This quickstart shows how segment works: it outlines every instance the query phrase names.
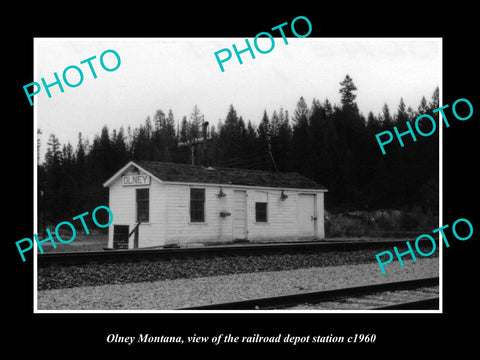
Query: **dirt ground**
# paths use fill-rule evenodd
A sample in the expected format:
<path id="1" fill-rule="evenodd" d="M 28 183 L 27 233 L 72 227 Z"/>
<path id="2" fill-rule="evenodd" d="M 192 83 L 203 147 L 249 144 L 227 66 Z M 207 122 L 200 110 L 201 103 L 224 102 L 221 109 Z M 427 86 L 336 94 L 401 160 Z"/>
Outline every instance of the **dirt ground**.
<path id="1" fill-rule="evenodd" d="M 95 251 L 102 250 L 107 247 L 108 241 L 108 233 L 103 234 L 99 232 L 87 235 L 83 233 L 77 233 L 75 238 L 72 242 L 68 243 L 63 243 L 57 240 L 52 233 L 57 248 L 53 248 L 52 242 L 50 241 L 41 244 L 44 252 L 61 252 L 84 251 Z M 39 240 L 43 239 L 42 235 L 38 235 Z M 64 237 L 68 241 L 69 235 Z"/>

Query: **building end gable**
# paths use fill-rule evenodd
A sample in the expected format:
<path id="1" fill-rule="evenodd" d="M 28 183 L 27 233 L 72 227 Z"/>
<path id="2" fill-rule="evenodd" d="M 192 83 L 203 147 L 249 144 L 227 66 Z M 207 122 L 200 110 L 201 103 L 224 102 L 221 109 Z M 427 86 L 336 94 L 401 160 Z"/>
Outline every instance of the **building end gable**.
<path id="1" fill-rule="evenodd" d="M 117 181 L 121 179 L 127 174 L 134 175 L 138 172 L 138 176 L 136 180 L 133 176 L 131 179 L 124 179 L 125 183 L 124 185 L 140 185 L 144 184 L 146 185 L 151 183 L 152 179 L 162 183 L 162 181 L 153 174 L 146 169 L 145 169 L 134 161 L 130 161 L 112 176 L 107 180 L 103 183 L 103 187 L 109 187 L 113 185 Z M 139 175 L 142 173 L 147 175 L 151 178 L 148 179 Z"/>

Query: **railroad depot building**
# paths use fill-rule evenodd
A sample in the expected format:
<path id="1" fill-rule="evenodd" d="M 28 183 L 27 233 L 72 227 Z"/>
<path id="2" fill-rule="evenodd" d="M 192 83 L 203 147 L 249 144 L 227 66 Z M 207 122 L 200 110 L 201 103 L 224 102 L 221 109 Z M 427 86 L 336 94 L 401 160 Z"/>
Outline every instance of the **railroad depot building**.
<path id="1" fill-rule="evenodd" d="M 208 167 L 180 164 L 144 161 L 130 161 L 102 185 L 109 188 L 109 207 L 113 214 L 113 222 L 109 229 L 108 248 L 136 248 L 170 246 L 176 245 L 183 246 L 193 243 L 230 243 L 238 241 L 262 242 L 324 239 L 324 195 L 327 190 L 321 185 L 297 173 L 286 173 L 227 168 Z M 138 223 L 138 236 L 130 236 Z"/>

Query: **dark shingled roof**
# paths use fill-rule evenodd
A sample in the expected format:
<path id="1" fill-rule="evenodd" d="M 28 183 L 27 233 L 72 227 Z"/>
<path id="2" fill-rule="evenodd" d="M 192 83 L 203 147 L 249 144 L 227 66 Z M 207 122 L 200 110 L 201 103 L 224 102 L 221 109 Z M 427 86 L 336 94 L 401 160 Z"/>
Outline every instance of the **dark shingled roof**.
<path id="1" fill-rule="evenodd" d="M 281 188 L 314 189 L 326 190 L 325 187 L 297 173 L 291 172 L 273 172 L 231 168 L 224 168 L 218 167 L 208 168 L 201 166 L 160 162 L 142 161 L 132 161 L 162 181 L 176 182 L 197 183 L 225 184 Z"/>

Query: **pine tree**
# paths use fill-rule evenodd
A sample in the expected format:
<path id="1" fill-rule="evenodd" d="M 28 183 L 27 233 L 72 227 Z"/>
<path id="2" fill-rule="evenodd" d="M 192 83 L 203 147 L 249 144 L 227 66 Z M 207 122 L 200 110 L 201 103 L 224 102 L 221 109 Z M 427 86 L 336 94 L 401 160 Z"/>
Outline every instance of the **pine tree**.
<path id="1" fill-rule="evenodd" d="M 367 125 L 366 123 L 367 129 L 368 129 L 371 136 L 377 135 L 376 134 L 381 131 L 380 122 L 375 116 L 372 111 L 369 111 L 367 118 Z"/>
<path id="2" fill-rule="evenodd" d="M 198 138 L 201 136 L 201 128 L 203 121 L 204 116 L 201 113 L 197 105 L 194 105 L 194 107 L 191 114 L 190 115 L 190 127 L 189 132 L 190 130 L 189 136 L 191 140 Z"/>
<path id="3" fill-rule="evenodd" d="M 309 129 L 310 135 L 312 140 L 309 145 L 309 160 L 311 165 L 310 170 L 310 176 L 315 180 L 320 181 L 322 173 L 321 168 L 322 156 L 325 149 L 325 121 L 325 117 L 324 110 L 319 101 L 314 99 L 311 108 L 311 114 L 309 120 L 310 124 Z"/>
<path id="4" fill-rule="evenodd" d="M 438 205 L 439 197 L 438 193 L 439 185 L 439 129 L 443 122 L 439 118 L 439 112 L 433 113 L 433 111 L 439 107 L 439 88 L 435 87 L 430 101 L 427 106 L 423 97 L 418 111 L 426 111 L 419 114 L 427 114 L 435 118 L 436 128 L 434 131 L 433 125 L 430 121 L 423 119 L 418 122 L 420 128 L 422 132 L 426 133 L 435 132 L 427 137 L 423 137 L 416 143 L 416 147 L 413 147 L 411 151 L 414 152 L 415 159 L 417 159 L 418 167 L 415 174 L 421 185 L 416 188 L 412 189 L 412 193 L 417 199 L 424 211 L 428 209 L 438 214 Z"/>
<path id="5" fill-rule="evenodd" d="M 67 145 L 63 145 L 62 152 L 62 165 L 69 170 L 71 170 L 70 168 L 75 160 L 72 145 L 68 141 Z"/>
<path id="6" fill-rule="evenodd" d="M 427 110 L 429 114 L 435 114 L 438 116 L 438 112 L 434 113 L 433 112 L 433 110 L 437 109 L 439 106 L 439 87 L 436 87 L 433 92 L 431 102 L 429 102 L 428 106 L 428 110 Z"/>
<path id="7" fill-rule="evenodd" d="M 157 109 L 155 113 L 153 119 L 155 126 L 155 130 L 156 132 L 160 132 L 164 127 L 166 123 L 166 117 L 164 112 L 160 109 Z M 149 115 L 146 119 L 150 119 Z"/>
<path id="8" fill-rule="evenodd" d="M 176 146 L 175 127 L 175 121 L 173 113 L 171 109 L 169 109 L 167 117 L 161 108 L 155 112 L 154 117 L 155 129 L 152 135 L 149 131 L 149 117 L 147 118 L 144 130 L 145 133 L 139 131 L 137 142 L 139 141 L 144 144 L 137 144 L 137 151 L 135 156 L 138 156 L 138 151 L 145 152 L 146 159 L 157 161 L 171 162 L 173 160 L 172 156 L 173 147 Z M 140 149 L 145 148 L 144 151 Z"/>
<path id="9" fill-rule="evenodd" d="M 168 130 L 170 136 L 175 136 L 175 121 L 173 113 L 171 109 L 169 109 L 166 120 L 166 127 Z"/>
<path id="10" fill-rule="evenodd" d="M 295 110 L 293 119 L 294 127 L 296 126 L 303 127 L 307 125 L 308 125 L 308 118 L 309 110 L 307 105 L 303 97 L 300 97 Z"/>
<path id="11" fill-rule="evenodd" d="M 74 213 L 77 210 L 76 205 L 74 200 L 76 191 L 76 185 L 73 170 L 75 160 L 72 146 L 69 142 L 67 145 L 63 145 L 62 152 L 62 161 L 61 168 L 60 172 L 62 181 L 59 188 L 57 190 L 57 195 L 61 202 L 62 206 L 66 214 Z"/>
<path id="12" fill-rule="evenodd" d="M 153 134 L 154 129 L 153 131 L 152 122 L 150 116 L 147 116 L 146 120 L 145 121 L 145 129 L 147 138 L 150 140 Z"/>
<path id="13" fill-rule="evenodd" d="M 100 164 L 100 170 L 101 178 L 106 180 L 106 178 L 112 175 L 117 169 L 113 160 L 112 149 L 112 145 L 111 140 L 109 134 L 109 129 L 105 124 L 101 131 L 101 134 L 97 144 L 98 144 L 98 149 L 99 155 L 98 153 Z"/>
<path id="14" fill-rule="evenodd" d="M 398 124 L 403 125 L 407 120 L 408 122 L 408 115 L 407 113 L 405 104 L 402 97 L 399 104 L 396 116 L 395 117 L 395 123 Z"/>
<path id="15" fill-rule="evenodd" d="M 341 203 L 347 201 L 354 206 L 362 206 L 363 189 L 362 186 L 363 180 L 366 176 L 366 160 L 364 155 L 368 132 L 366 128 L 366 121 L 359 112 L 357 105 L 355 101 L 356 97 L 354 93 L 357 89 L 349 75 L 346 75 L 345 79 L 340 83 L 341 87 L 339 91 L 341 94 L 341 108 L 335 107 L 333 115 L 335 125 L 338 138 L 338 163 L 340 167 L 336 169 L 339 173 L 339 179 L 337 197 Z"/>
<path id="16" fill-rule="evenodd" d="M 276 110 L 274 110 L 272 114 L 270 125 L 270 135 L 271 153 L 276 165 L 278 170 L 278 168 L 281 154 L 280 153 L 279 133 L 281 125 L 279 116 L 278 115 Z"/>
<path id="17" fill-rule="evenodd" d="M 64 213 L 64 204 L 62 204 L 61 194 L 58 190 L 62 187 L 62 152 L 60 148 L 61 145 L 58 138 L 54 134 L 50 134 L 49 139 L 47 143 L 48 147 L 45 156 L 45 185 L 44 190 L 46 218 L 48 223 L 56 223 L 63 220 L 60 219 Z"/>
<path id="18" fill-rule="evenodd" d="M 150 155 L 150 140 L 147 134 L 147 130 L 144 126 L 140 125 L 140 127 L 135 129 L 133 134 L 132 149 L 132 159 L 141 160 L 151 160 Z"/>
<path id="19" fill-rule="evenodd" d="M 81 132 L 78 132 L 78 138 L 77 147 L 75 153 L 75 158 L 76 160 L 73 169 L 74 187 L 73 191 L 74 195 L 73 199 L 75 206 L 79 213 L 83 211 L 88 208 L 86 201 L 88 195 L 86 192 L 88 188 L 86 179 L 88 171 L 86 164 L 87 159 L 86 148 Z"/>
<path id="20" fill-rule="evenodd" d="M 382 113 L 381 118 L 382 127 L 386 130 L 392 130 L 391 128 L 394 126 L 393 121 L 388 105 L 385 103 L 382 109 Z"/>
<path id="21" fill-rule="evenodd" d="M 422 96 L 420 103 L 420 105 L 418 107 L 418 115 L 424 114 L 428 112 L 429 108 L 427 102 L 425 98 L 425 96 Z"/>
<path id="22" fill-rule="evenodd" d="M 274 110 L 272 114 L 270 125 L 271 125 L 271 134 L 272 138 L 274 138 L 278 137 L 279 130 L 280 126 L 280 119 L 278 115 L 276 110 Z"/>
<path id="23" fill-rule="evenodd" d="M 357 106 L 355 102 L 356 96 L 353 92 L 357 90 L 357 88 L 354 84 L 352 78 L 347 74 L 342 82 L 340 82 L 341 87 L 339 91 L 341 94 L 341 103 L 344 108 L 348 107 L 352 108 L 356 108 Z"/>
<path id="24" fill-rule="evenodd" d="M 285 171 L 290 170 L 289 155 L 291 148 L 292 129 L 289 123 L 288 116 L 288 111 L 285 115 L 281 107 L 279 114 L 278 144 L 278 149 L 275 154 L 275 160 L 277 164 L 279 171 Z"/>
<path id="25" fill-rule="evenodd" d="M 83 139 L 82 134 L 80 131 L 78 134 L 78 138 L 77 147 L 75 155 L 76 160 L 77 176 L 78 176 L 85 171 L 86 153 L 86 146 Z"/>
<path id="26" fill-rule="evenodd" d="M 289 163 L 293 166 L 293 170 L 303 174 L 309 170 L 308 159 L 309 151 L 308 153 L 310 139 L 309 135 L 308 114 L 309 112 L 308 107 L 303 97 L 300 97 L 295 110 L 293 120 L 293 124 L 292 144 Z"/>
<path id="27" fill-rule="evenodd" d="M 243 155 L 241 152 L 241 147 L 238 141 L 240 134 L 239 119 L 236 111 L 232 105 L 230 105 L 229 110 L 226 117 L 224 122 L 219 131 L 218 147 L 219 153 L 219 158 L 223 166 L 228 166 L 235 160 L 241 159 Z"/>
<path id="28" fill-rule="evenodd" d="M 128 161 L 128 156 L 127 147 L 125 141 L 124 130 L 122 126 L 117 133 L 114 129 L 115 134 L 112 138 L 112 154 L 113 168 L 117 169 L 124 165 Z"/>
<path id="29" fill-rule="evenodd" d="M 244 148 L 244 157 L 248 157 L 256 153 L 257 149 L 256 150 L 257 138 L 257 131 L 254 125 L 252 125 L 251 121 L 248 121 L 246 129 L 246 142 Z"/>
<path id="30" fill-rule="evenodd" d="M 239 147 L 238 151 L 239 151 L 238 155 L 241 159 L 241 161 L 240 162 L 236 164 L 236 167 L 244 168 L 248 168 L 248 162 L 247 162 L 243 160 L 250 150 L 248 146 L 248 137 L 247 128 L 243 119 L 241 115 L 238 120 L 238 127 L 239 131 L 238 136 L 238 143 Z"/>
<path id="31" fill-rule="evenodd" d="M 175 135 L 175 121 L 173 113 L 171 109 L 169 109 L 167 117 L 166 117 L 164 129 L 162 129 L 161 136 L 162 141 L 163 145 L 163 161 L 168 162 L 172 162 L 174 159 L 174 152 L 177 146 L 177 143 Z"/>
<path id="32" fill-rule="evenodd" d="M 188 141 L 189 125 L 187 121 L 187 117 L 185 115 L 182 119 L 180 126 L 179 141 L 180 142 L 186 142 Z"/>
<path id="33" fill-rule="evenodd" d="M 60 167 L 61 157 L 60 143 L 57 137 L 52 133 L 49 138 L 47 144 L 49 147 L 46 152 L 45 159 L 46 164 L 47 168 L 50 167 Z"/>
<path id="34" fill-rule="evenodd" d="M 270 138 L 270 122 L 266 110 L 265 110 L 261 121 L 257 129 L 258 134 L 257 141 L 258 146 L 257 150 L 260 156 L 258 168 L 264 170 L 273 170 L 273 165 L 270 158 L 270 151 L 271 147 Z"/>
<path id="35" fill-rule="evenodd" d="M 268 151 L 268 146 L 270 138 L 270 123 L 266 110 L 264 110 L 264 113 L 261 121 L 257 129 L 258 134 L 258 138 L 259 150 L 262 151 Z"/>
<path id="36" fill-rule="evenodd" d="M 178 137 L 178 143 L 186 144 L 189 140 L 189 124 L 186 116 L 183 116 L 180 126 Z M 188 147 L 183 146 L 176 149 L 176 159 L 181 163 L 187 164 L 191 163 L 191 153 Z"/>
<path id="37" fill-rule="evenodd" d="M 133 143 L 134 139 L 133 136 L 133 132 L 130 125 L 128 125 L 127 130 L 127 136 L 126 141 L 127 149 L 131 158 L 132 155 L 133 153 Z"/>

